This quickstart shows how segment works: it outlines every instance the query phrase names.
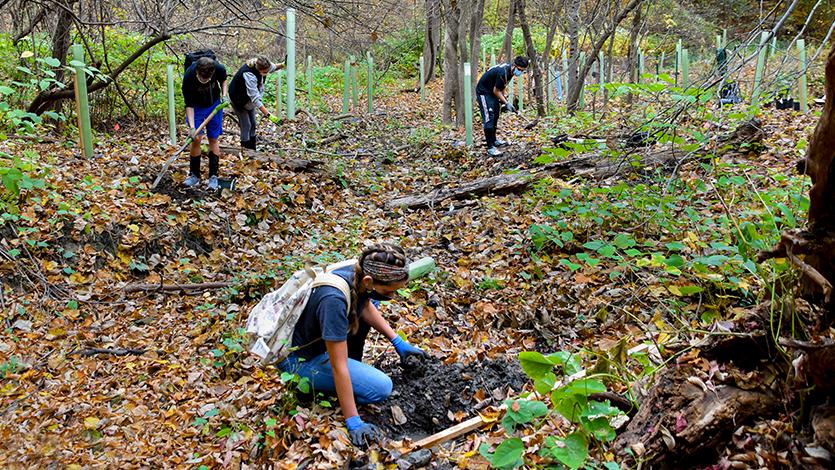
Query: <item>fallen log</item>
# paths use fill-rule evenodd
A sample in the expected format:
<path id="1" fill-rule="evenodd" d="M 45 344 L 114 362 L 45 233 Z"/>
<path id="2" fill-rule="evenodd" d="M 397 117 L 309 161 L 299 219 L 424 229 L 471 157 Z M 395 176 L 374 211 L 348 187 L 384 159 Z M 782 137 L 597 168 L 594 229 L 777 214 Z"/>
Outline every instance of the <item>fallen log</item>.
<path id="1" fill-rule="evenodd" d="M 261 162 L 265 162 L 269 161 L 278 163 L 281 166 L 291 171 L 300 172 L 311 170 L 323 163 L 321 161 L 302 159 L 281 157 L 264 151 L 256 151 L 248 149 L 244 149 L 231 146 L 220 146 L 220 150 L 225 153 L 242 153 L 242 155 L 252 157 Z"/>
<path id="2" fill-rule="evenodd" d="M 625 431 L 616 438 L 612 447 L 619 450 L 621 457 L 629 461 L 636 460 L 652 465 L 663 462 L 683 464 L 705 452 L 716 450 L 717 445 L 724 443 L 733 431 L 750 420 L 765 418 L 775 411 L 780 401 L 772 394 L 754 390 L 746 390 L 733 385 L 719 385 L 709 388 L 694 378 L 695 368 L 688 366 L 680 366 L 667 370 L 659 377 L 650 394 L 642 403 L 638 412 L 628 425 Z M 630 456 L 627 450 L 633 451 Z"/>
<path id="3" fill-rule="evenodd" d="M 631 171 L 635 166 L 631 158 L 608 159 L 595 155 L 588 155 L 550 164 L 534 169 L 512 174 L 504 174 L 473 181 L 454 187 L 440 187 L 427 194 L 405 196 L 389 201 L 386 205 L 387 209 L 402 207 L 413 209 L 438 205 L 448 200 L 461 200 L 488 194 L 497 195 L 525 191 L 534 180 L 547 176 L 562 178 L 570 176 L 591 176 L 597 178 L 606 178 L 617 174 L 626 169 Z M 641 158 L 642 167 L 662 165 L 676 161 L 676 157 L 684 155 L 670 150 L 664 150 Z"/>

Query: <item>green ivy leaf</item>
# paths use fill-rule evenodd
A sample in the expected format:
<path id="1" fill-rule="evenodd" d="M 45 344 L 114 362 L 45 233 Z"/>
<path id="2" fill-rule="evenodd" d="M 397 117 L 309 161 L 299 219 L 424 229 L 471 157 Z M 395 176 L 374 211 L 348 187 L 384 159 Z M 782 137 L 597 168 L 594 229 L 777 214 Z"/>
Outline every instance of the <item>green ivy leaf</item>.
<path id="1" fill-rule="evenodd" d="M 572 470 L 576 470 L 581 467 L 588 457 L 588 441 L 585 435 L 578 431 L 568 435 L 564 438 L 557 438 L 549 436 L 545 441 L 542 449 L 539 454 L 544 457 L 549 457 L 560 462 Z"/>
<path id="2" fill-rule="evenodd" d="M 522 455 L 524 451 L 524 445 L 521 439 L 517 438 L 512 438 L 504 441 L 498 446 L 493 453 L 489 453 L 489 447 L 486 443 L 481 445 L 479 449 L 480 454 L 494 467 L 504 470 L 511 470 L 523 464 Z"/>
<path id="3" fill-rule="evenodd" d="M 502 420 L 501 424 L 509 433 L 514 431 L 515 426 L 530 423 L 533 419 L 545 416 L 548 412 L 548 408 L 546 404 L 535 400 L 508 400 L 504 402 L 507 407 L 505 415 Z"/>
<path id="4" fill-rule="evenodd" d="M 544 378 L 545 374 L 551 372 L 556 364 L 552 359 L 548 359 L 540 353 L 535 351 L 524 351 L 519 353 L 519 357 L 520 365 L 527 376 L 535 380 Z"/>

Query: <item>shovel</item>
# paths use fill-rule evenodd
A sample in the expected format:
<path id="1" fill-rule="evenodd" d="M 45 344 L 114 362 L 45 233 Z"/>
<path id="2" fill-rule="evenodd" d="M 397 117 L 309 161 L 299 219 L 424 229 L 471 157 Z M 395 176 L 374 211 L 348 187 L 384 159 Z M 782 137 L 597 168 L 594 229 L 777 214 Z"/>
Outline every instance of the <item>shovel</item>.
<path id="1" fill-rule="evenodd" d="M 150 189 L 152 190 L 156 188 L 165 173 L 171 164 L 192 142 L 193 138 L 189 136 L 184 143 L 165 163 Z M 230 105 L 228 101 L 218 105 L 205 119 L 197 129 L 195 130 L 194 135 L 198 135 L 219 111 Z"/>
<path id="2" fill-rule="evenodd" d="M 523 118 L 522 119 L 525 123 L 524 130 L 528 130 L 532 129 L 538 124 L 539 118 L 537 118 L 532 121 L 526 118 L 520 111 L 516 113 L 519 117 Z"/>
<path id="3" fill-rule="evenodd" d="M 538 123 L 539 117 L 532 121 L 528 120 L 522 113 L 518 111 L 518 102 L 518 97 L 514 97 L 513 102 L 514 107 L 517 111 L 514 113 L 521 118 L 525 123 L 524 129 L 527 130 L 533 129 Z"/>

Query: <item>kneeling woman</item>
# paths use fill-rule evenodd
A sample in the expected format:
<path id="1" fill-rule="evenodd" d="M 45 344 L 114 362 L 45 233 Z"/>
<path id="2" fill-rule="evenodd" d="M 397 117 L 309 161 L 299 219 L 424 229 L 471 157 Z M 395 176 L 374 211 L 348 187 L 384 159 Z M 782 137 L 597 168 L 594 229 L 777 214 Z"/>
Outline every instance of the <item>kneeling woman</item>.
<path id="1" fill-rule="evenodd" d="M 387 399 L 392 390 L 392 381 L 384 372 L 361 362 L 365 340 L 372 327 L 390 340 L 403 362 L 410 355 L 426 356 L 425 352 L 400 338 L 377 309 L 377 301 L 390 300 L 397 290 L 405 286 L 408 278 L 408 267 L 403 249 L 392 244 L 376 244 L 365 249 L 355 265 L 332 271 L 347 281 L 351 295 L 349 300 L 336 287 L 320 286 L 313 291 L 307 305 L 294 330 L 292 345 L 296 350 L 285 360 L 279 364 L 279 369 L 308 378 L 315 392 L 336 393 L 353 444 L 361 448 L 382 438 L 382 432 L 372 424 L 363 422 L 358 413 L 356 404 L 378 403 Z"/>

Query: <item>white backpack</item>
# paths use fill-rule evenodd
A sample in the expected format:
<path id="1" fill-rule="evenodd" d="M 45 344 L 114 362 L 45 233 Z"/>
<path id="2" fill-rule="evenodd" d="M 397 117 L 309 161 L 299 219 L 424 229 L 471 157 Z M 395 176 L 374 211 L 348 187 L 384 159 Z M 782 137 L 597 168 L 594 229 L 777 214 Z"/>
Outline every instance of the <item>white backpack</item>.
<path id="1" fill-rule="evenodd" d="M 309 267 L 295 272 L 278 290 L 268 293 L 249 313 L 246 330 L 249 340 L 249 350 L 260 358 L 260 365 L 264 366 L 284 360 L 292 351 L 292 338 L 295 326 L 304 310 L 314 288 L 321 286 L 329 286 L 339 289 L 345 296 L 350 307 L 350 287 L 344 279 L 331 271 L 355 264 L 358 260 L 352 259 L 328 266 L 324 270 L 320 267 Z"/>

